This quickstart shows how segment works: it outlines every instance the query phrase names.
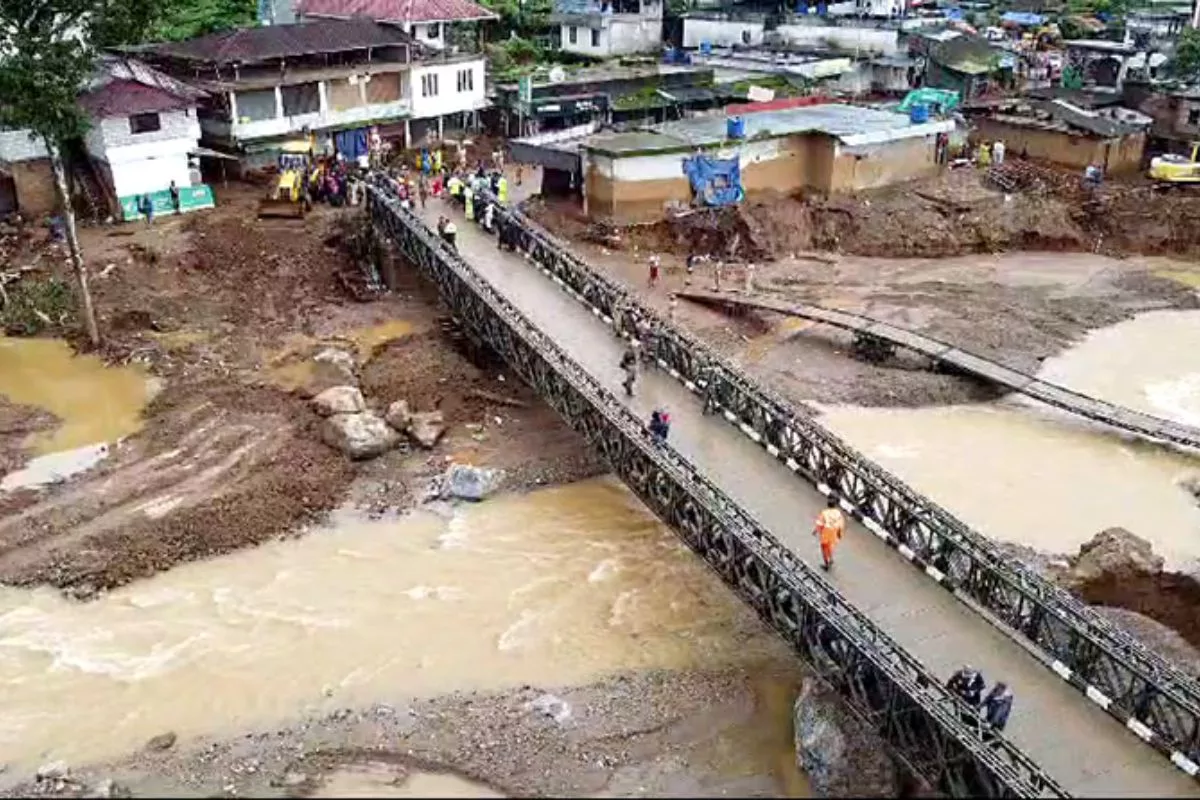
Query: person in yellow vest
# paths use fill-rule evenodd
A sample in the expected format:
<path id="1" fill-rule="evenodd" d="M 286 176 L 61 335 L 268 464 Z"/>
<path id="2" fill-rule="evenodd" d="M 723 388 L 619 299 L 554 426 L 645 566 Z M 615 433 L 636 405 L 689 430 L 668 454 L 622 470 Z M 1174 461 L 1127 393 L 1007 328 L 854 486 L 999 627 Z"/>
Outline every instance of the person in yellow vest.
<path id="1" fill-rule="evenodd" d="M 443 150 L 439 147 L 433 152 L 433 171 L 436 173 L 441 173 L 443 166 Z"/>
<path id="2" fill-rule="evenodd" d="M 507 203 L 508 190 L 507 180 L 502 173 L 498 179 L 497 188 L 497 198 L 500 203 Z"/>
<path id="3" fill-rule="evenodd" d="M 463 185 L 461 180 L 457 174 L 453 174 L 449 179 L 447 184 L 450 196 L 453 198 L 457 198 L 462 191 Z"/>
<path id="4" fill-rule="evenodd" d="M 464 201 L 465 215 L 468 221 L 473 220 L 474 216 L 474 192 L 470 185 L 467 185 L 464 189 Z"/>
<path id="5" fill-rule="evenodd" d="M 823 568 L 827 571 L 832 567 L 834 550 L 844 533 L 845 521 L 836 496 L 830 495 L 826 508 L 818 515 L 813 530 L 813 535 L 819 539 L 820 546 L 823 562 Z"/>

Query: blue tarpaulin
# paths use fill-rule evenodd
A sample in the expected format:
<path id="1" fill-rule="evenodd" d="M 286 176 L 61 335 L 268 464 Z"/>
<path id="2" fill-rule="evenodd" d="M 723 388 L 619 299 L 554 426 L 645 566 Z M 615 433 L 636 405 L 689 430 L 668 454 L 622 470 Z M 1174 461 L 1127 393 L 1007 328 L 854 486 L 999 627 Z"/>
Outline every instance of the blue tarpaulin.
<path id="1" fill-rule="evenodd" d="M 721 206 L 739 203 L 744 197 L 744 193 L 740 180 L 740 170 L 738 158 L 717 159 L 702 155 L 698 155 L 683 159 L 683 171 L 688 178 L 695 196 L 708 206 Z"/>
<path id="2" fill-rule="evenodd" d="M 334 137 L 334 143 L 336 150 L 348 160 L 352 160 L 368 153 L 368 129 L 364 128 L 338 131 Z"/>
<path id="3" fill-rule="evenodd" d="M 1002 22 L 1015 24 L 1021 26 L 1038 26 L 1043 24 L 1046 19 L 1044 16 L 1030 12 L 1009 11 L 1004 13 L 1001 18 Z"/>

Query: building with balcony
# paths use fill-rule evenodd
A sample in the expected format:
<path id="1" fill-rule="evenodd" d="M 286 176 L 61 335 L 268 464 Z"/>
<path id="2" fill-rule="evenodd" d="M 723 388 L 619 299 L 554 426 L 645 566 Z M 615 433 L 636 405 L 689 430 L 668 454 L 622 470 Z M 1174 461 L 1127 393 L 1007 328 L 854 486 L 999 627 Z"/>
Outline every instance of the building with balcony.
<path id="1" fill-rule="evenodd" d="M 474 124 L 476 111 L 484 105 L 484 61 L 479 56 L 427 50 L 397 26 L 359 17 L 347 19 L 317 19 L 291 24 L 239 29 L 181 42 L 155 45 L 149 54 L 162 69 L 205 90 L 210 95 L 199 111 L 203 143 L 217 150 L 237 154 L 248 167 L 272 162 L 282 141 L 314 134 L 319 151 L 343 150 L 337 143 L 361 142 L 372 129 L 383 139 L 398 140 L 405 147 L 427 135 L 441 135 L 448 120 L 451 126 Z"/>
<path id="2" fill-rule="evenodd" d="M 565 51 L 581 55 L 602 58 L 658 51 L 663 46 L 663 0 L 555 0 L 551 22 L 561 28 L 561 48 Z"/>
<path id="3" fill-rule="evenodd" d="M 307 21 L 319 19 L 338 19 L 365 18 L 399 27 L 423 47 L 430 50 L 453 50 L 460 45 L 453 43 L 454 34 L 461 23 L 474 22 L 499 18 L 494 12 L 469 0 L 267 0 L 271 6 L 287 8 L 295 21 Z"/>

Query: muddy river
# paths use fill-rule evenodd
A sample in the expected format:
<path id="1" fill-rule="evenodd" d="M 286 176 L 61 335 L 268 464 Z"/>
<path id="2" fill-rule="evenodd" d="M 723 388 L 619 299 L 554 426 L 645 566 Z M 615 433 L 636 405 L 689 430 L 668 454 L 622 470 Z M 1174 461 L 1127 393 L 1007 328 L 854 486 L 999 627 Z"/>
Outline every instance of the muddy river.
<path id="1" fill-rule="evenodd" d="M 457 509 L 371 522 L 347 513 L 307 536 L 177 568 L 84 605 L 64 601 L 56 592 L 0 588 L 0 750 L 11 764 L 29 765 L 53 756 L 77 763 L 131 752 L 157 733 L 218 734 L 269 725 L 305 713 L 457 690 L 581 684 L 618 671 L 645 668 L 719 667 L 781 657 L 783 645 L 763 629 L 745 607 L 618 483 L 599 479 Z M 770 714 L 764 724 L 780 728 L 771 748 L 783 751 L 791 741 L 788 714 Z M 780 752 L 740 754 L 778 768 Z"/>
<path id="2" fill-rule="evenodd" d="M 1011 397 L 994 404 L 914 409 L 827 408 L 821 420 L 859 449 L 981 531 L 997 539 L 1031 546 L 1052 553 L 1069 553 L 1106 527 L 1122 526 L 1150 540 L 1172 567 L 1186 567 L 1200 556 L 1200 505 L 1179 483 L 1200 474 L 1200 457 L 1116 432 L 1022 398 Z M 1082 343 L 1043 365 L 1041 377 L 1069 388 L 1149 413 L 1200 427 L 1200 311 L 1158 311 L 1092 333 Z"/>

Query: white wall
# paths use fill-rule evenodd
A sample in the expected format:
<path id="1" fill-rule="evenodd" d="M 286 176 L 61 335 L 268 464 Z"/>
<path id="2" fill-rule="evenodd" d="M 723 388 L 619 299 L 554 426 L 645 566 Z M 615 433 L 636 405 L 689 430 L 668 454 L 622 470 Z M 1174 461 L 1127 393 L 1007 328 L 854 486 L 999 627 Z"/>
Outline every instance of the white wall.
<path id="1" fill-rule="evenodd" d="M 0 130 L 0 161 L 17 162 L 38 159 L 48 157 L 48 153 L 40 139 L 30 138 L 28 131 L 20 130 Z"/>
<path id="2" fill-rule="evenodd" d="M 714 46 L 755 45 L 762 45 L 764 34 L 764 23 L 752 21 L 700 19 L 684 18 L 682 44 L 684 48 L 700 48 L 701 42 L 706 41 Z M 749 34 L 749 42 L 745 41 L 743 34 Z"/>
<path id="3" fill-rule="evenodd" d="M 415 64 L 409 74 L 409 82 L 406 92 L 412 103 L 412 116 L 419 119 L 479 109 L 485 107 L 484 84 L 484 58 L 447 64 L 427 65 Z M 426 97 L 422 95 L 422 75 L 436 74 L 438 78 L 438 95 Z M 472 84 L 470 90 L 458 91 L 457 74 L 468 69 L 472 74 Z"/>
<path id="4" fill-rule="evenodd" d="M 443 23 L 419 23 L 405 25 L 404 30 L 412 36 L 422 45 L 435 50 L 443 50 L 446 45 L 446 31 L 447 25 Z M 436 36 L 430 37 L 430 28 L 436 29 Z"/>
<path id="5" fill-rule="evenodd" d="M 131 133 L 129 117 L 109 117 L 94 123 L 85 139 L 89 153 L 95 158 L 108 163 L 117 197 L 167 189 L 173 179 L 179 187 L 191 186 L 191 176 L 188 167 L 188 153 L 198 144 L 200 128 L 193 108 L 186 111 L 160 112 L 160 130 L 137 134 Z"/>
<path id="6" fill-rule="evenodd" d="M 683 161 L 695 153 L 674 152 L 670 153 L 613 158 L 599 153 L 587 153 L 587 164 L 594 167 L 602 175 L 610 179 L 626 182 L 679 179 L 686 177 L 683 171 Z M 754 163 L 772 160 L 779 157 L 784 140 L 779 138 L 746 142 L 705 151 L 708 156 L 719 159 L 739 158 L 739 167 L 743 169 Z"/>
<path id="7" fill-rule="evenodd" d="M 859 49 L 863 53 L 893 54 L 899 52 L 898 31 L 890 29 L 866 28 L 843 26 L 824 26 L 792 24 L 779 26 L 777 30 L 787 43 L 795 45 L 816 46 L 826 43 L 847 50 Z"/>
<path id="8" fill-rule="evenodd" d="M 606 57 L 658 51 L 662 44 L 662 16 L 612 15 L 602 17 L 599 42 L 597 46 L 592 45 L 592 29 L 584 25 L 576 25 L 576 43 L 571 43 L 569 33 L 572 24 L 563 24 L 561 28 L 561 46 L 564 51 L 596 57 Z"/>

